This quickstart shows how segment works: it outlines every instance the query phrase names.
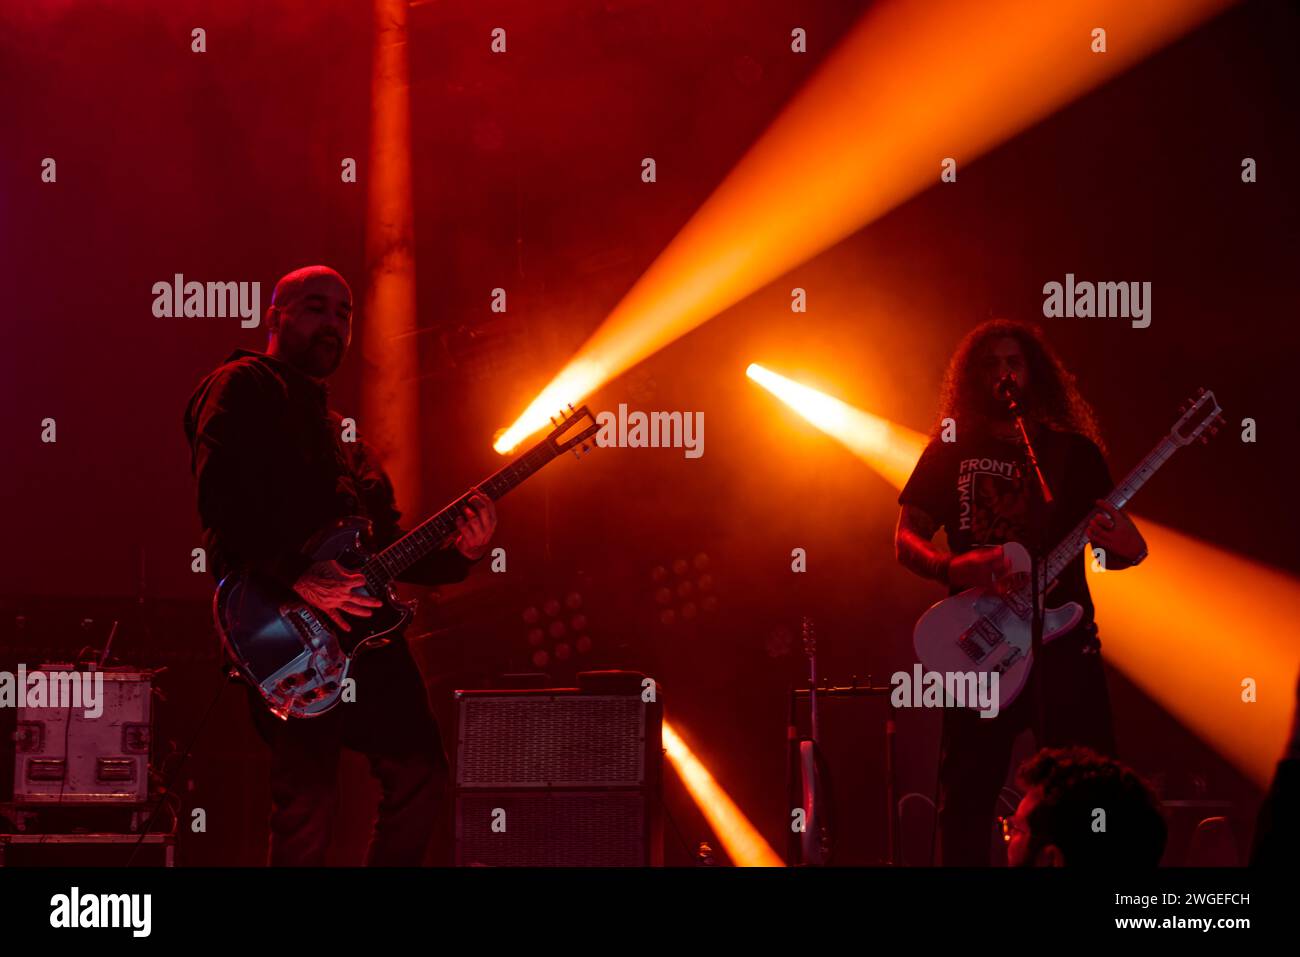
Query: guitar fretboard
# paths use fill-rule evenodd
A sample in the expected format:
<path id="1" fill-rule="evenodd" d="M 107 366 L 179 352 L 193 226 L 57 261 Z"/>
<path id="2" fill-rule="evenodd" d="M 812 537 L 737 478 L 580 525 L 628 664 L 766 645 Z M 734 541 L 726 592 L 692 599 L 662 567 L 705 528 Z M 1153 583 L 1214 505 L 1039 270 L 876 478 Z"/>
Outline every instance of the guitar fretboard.
<path id="1" fill-rule="evenodd" d="M 386 585 L 415 564 L 444 546 L 457 532 L 457 517 L 462 516 L 469 503 L 471 490 L 370 559 L 361 571 L 373 585 Z M 543 441 L 483 481 L 478 487 L 495 502 L 554 458 L 557 452 L 549 442 Z"/>
<path id="2" fill-rule="evenodd" d="M 1104 500 L 1113 509 L 1123 508 L 1136 493 L 1174 453 L 1179 447 L 1166 435 L 1116 487 Z M 1088 527 L 1092 518 L 1097 514 L 1097 509 L 1090 509 L 1086 517 L 1056 546 L 1042 566 L 1044 589 L 1056 580 L 1065 569 L 1080 553 L 1088 539 Z"/>

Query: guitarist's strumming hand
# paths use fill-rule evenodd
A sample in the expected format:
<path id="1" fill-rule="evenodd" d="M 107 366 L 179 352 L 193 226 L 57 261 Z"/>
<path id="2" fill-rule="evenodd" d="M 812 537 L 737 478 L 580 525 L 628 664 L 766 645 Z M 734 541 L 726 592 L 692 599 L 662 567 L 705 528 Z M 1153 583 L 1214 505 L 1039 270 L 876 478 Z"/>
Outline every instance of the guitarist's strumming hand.
<path id="1" fill-rule="evenodd" d="M 991 585 L 1011 572 L 1012 564 L 1001 545 L 975 548 L 960 555 L 953 555 L 933 544 L 932 540 L 938 528 L 938 522 L 923 510 L 913 505 L 904 505 L 901 510 L 895 539 L 898 561 L 923 577 L 935 579 L 947 585 L 963 590 L 970 587 Z"/>
<path id="2" fill-rule="evenodd" d="M 469 499 L 469 507 L 465 509 L 463 516 L 458 516 L 456 522 L 459 533 L 455 541 L 455 547 L 466 559 L 475 560 L 484 555 L 497 524 L 497 518 L 494 504 L 489 497 L 476 490 Z"/>
<path id="3" fill-rule="evenodd" d="M 952 558 L 947 568 L 947 580 L 953 586 L 963 589 L 978 586 L 989 586 L 1012 571 L 1012 564 L 1005 554 L 1001 545 L 996 546 L 976 548 Z"/>
<path id="4" fill-rule="evenodd" d="M 342 613 L 360 617 L 369 617 L 383 602 L 358 592 L 366 588 L 367 582 L 362 574 L 347 570 L 338 561 L 330 560 L 315 563 L 306 570 L 294 584 L 293 590 L 309 604 L 323 612 L 344 631 L 351 630 Z"/>

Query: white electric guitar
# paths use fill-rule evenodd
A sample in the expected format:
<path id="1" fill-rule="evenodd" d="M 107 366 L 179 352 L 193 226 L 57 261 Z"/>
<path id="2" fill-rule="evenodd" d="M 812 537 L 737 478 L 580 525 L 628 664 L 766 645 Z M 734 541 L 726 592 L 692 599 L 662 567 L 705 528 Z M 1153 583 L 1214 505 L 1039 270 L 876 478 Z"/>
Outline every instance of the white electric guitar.
<path id="1" fill-rule="evenodd" d="M 926 671 L 943 673 L 997 673 L 1000 708 L 1008 707 L 1025 687 L 1032 665 L 1030 556 L 1025 546 L 1014 542 L 1002 546 L 1013 570 L 995 585 L 974 587 L 934 604 L 923 614 L 914 628 L 914 649 Z M 1113 509 L 1123 508 L 1154 473 L 1179 449 L 1200 438 L 1205 444 L 1224 422 L 1213 393 L 1200 388 L 1196 397 L 1181 408 L 1182 415 L 1170 431 L 1104 501 Z M 1049 554 L 1041 565 L 1040 598 L 1086 545 L 1088 525 L 1098 510 L 1092 510 Z M 1059 637 L 1077 625 L 1084 611 L 1077 602 L 1044 610 L 1043 642 Z M 966 706 L 979 709 L 978 702 L 967 700 Z"/>

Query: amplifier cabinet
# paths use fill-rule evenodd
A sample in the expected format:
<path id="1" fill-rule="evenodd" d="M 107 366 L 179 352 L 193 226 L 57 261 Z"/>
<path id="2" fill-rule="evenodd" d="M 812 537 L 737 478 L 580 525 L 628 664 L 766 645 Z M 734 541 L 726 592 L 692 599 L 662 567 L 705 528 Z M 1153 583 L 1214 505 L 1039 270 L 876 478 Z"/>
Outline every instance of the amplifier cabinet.
<path id="1" fill-rule="evenodd" d="M 462 691 L 456 693 L 458 716 L 455 812 L 456 864 L 472 866 L 646 866 L 662 864 L 662 708 L 656 703 L 642 701 L 640 694 L 592 694 L 573 689 L 546 689 L 538 691 Z"/>

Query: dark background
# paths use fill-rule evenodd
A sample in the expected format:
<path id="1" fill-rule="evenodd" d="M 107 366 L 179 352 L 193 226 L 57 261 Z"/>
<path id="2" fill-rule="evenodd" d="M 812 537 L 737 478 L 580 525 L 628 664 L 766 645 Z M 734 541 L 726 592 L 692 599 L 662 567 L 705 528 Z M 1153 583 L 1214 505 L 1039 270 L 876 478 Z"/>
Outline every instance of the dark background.
<path id="1" fill-rule="evenodd" d="M 593 651 L 547 668 L 557 683 L 588 667 L 639 667 L 662 680 L 669 716 L 775 848 L 783 849 L 784 690 L 803 673 L 798 620 L 816 618 L 825 674 L 839 681 L 909 666 L 911 625 L 938 593 L 894 562 L 895 489 L 744 378 L 754 360 L 920 431 L 931 426 L 942 369 L 958 338 L 987 316 L 1040 317 L 1044 281 L 1151 280 L 1153 323 L 1141 331 L 1120 320 L 1049 320 L 1047 331 L 1098 411 L 1117 476 L 1146 452 L 1196 385 L 1215 389 L 1231 426 L 1210 449 L 1194 449 L 1138 500 L 1136 512 L 1232 551 L 1296 572 L 1294 487 L 1297 217 L 1297 10 L 1285 2 L 1251 2 L 1232 10 L 960 171 L 958 185 L 929 190 L 652 357 L 590 399 L 593 407 L 705 412 L 705 456 L 687 461 L 679 450 L 609 449 L 552 467 L 502 503 L 500 534 L 510 571 L 440 590 L 414 641 L 443 722 L 450 722 L 450 691 L 531 668 L 522 609 L 578 590 L 590 622 Z M 152 283 L 172 279 L 262 281 L 264 308 L 277 276 L 304 263 L 330 263 L 362 290 L 371 34 L 368 3 L 155 3 L 49 3 L 0 18 L 0 270 L 7 299 L 0 362 L 0 485 L 7 518 L 1 637 L 10 649 L 75 650 L 124 619 L 119 651 L 132 664 L 169 663 L 164 737 L 184 746 L 220 683 L 206 612 L 212 581 L 189 570 L 199 532 L 180 417 L 193 385 L 235 347 L 262 348 L 265 336 L 232 320 L 154 319 Z M 489 444 L 553 375 L 693 213 L 867 5 L 863 3 L 511 2 L 413 6 L 410 29 L 419 312 L 428 496 L 448 500 L 501 463 Z M 188 863 L 259 861 L 266 809 L 265 758 L 232 688 L 196 744 L 186 804 L 209 809 L 210 833 L 185 838 Z M 1123 756 L 1163 783 L 1166 796 L 1231 799 L 1237 838 L 1247 840 L 1259 792 L 1114 672 L 1112 678 Z M 879 854 L 874 791 L 879 709 L 843 706 L 827 719 L 848 863 Z M 688 623 L 660 624 L 651 569 L 706 554 L 718 607 Z M 938 715 L 910 712 L 900 719 L 900 791 L 933 790 Z M 359 860 L 373 795 L 361 761 L 349 762 L 337 861 Z M 669 782 L 669 860 L 709 835 L 677 784 Z M 928 811 L 909 802 L 905 854 L 914 863 L 928 854 Z M 357 413 L 359 363 L 353 354 L 331 385 L 337 409 Z M 505 25 L 510 54 L 491 57 L 488 33 Z M 1259 443 L 1237 442 L 1241 417 L 1258 419 Z M 791 26 L 808 29 L 808 55 L 789 53 Z M 789 289 L 809 290 L 808 314 L 789 313 Z M 361 183 L 339 182 L 343 156 L 358 159 Z M 808 574 L 789 573 L 792 547 L 808 549 Z M 658 184 L 640 182 L 641 157 L 658 159 Z M 494 286 L 510 294 L 505 317 L 488 311 Z M 1259 183 L 1240 182 L 1242 157 L 1258 160 Z M 44 156 L 57 158 L 58 184 L 39 182 Z M 192 27 L 208 30 L 208 53 L 190 53 Z M 40 421 L 57 419 L 58 444 L 40 443 Z"/>

